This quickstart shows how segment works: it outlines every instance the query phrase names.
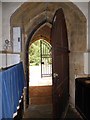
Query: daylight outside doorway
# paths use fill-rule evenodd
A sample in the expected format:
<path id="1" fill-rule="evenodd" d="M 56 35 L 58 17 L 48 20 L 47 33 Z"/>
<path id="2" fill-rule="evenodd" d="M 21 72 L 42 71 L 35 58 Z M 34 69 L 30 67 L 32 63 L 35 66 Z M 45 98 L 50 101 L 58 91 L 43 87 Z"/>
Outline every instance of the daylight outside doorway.
<path id="1" fill-rule="evenodd" d="M 40 39 L 36 41 L 31 44 L 29 48 L 29 86 L 45 86 L 52 85 L 52 65 L 51 50 L 51 45 L 46 41 L 42 39 Z"/>

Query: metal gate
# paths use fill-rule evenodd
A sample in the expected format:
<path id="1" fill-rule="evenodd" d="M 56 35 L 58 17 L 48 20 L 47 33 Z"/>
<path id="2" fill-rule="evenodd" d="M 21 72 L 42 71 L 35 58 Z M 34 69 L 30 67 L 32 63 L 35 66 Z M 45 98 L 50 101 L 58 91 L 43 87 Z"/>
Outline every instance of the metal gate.
<path id="1" fill-rule="evenodd" d="M 51 50 L 51 45 L 47 42 L 45 40 L 41 40 L 40 42 L 41 56 L 41 77 L 51 77 L 52 75 L 52 63 Z"/>

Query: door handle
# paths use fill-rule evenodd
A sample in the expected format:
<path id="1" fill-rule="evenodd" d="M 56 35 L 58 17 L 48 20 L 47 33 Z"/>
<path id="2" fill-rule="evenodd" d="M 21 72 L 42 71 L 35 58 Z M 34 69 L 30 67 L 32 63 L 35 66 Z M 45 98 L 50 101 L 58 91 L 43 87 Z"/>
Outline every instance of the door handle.
<path id="1" fill-rule="evenodd" d="M 53 77 L 55 78 L 59 76 L 58 75 L 57 73 L 53 73 Z"/>

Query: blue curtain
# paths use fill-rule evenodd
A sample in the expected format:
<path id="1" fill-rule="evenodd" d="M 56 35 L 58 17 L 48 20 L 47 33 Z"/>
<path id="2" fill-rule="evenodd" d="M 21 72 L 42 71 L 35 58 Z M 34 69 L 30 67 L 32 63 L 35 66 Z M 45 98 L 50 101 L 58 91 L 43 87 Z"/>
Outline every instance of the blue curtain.
<path id="1" fill-rule="evenodd" d="M 0 72 L 0 120 L 1 120 L 2 116 L 2 72 Z"/>
<path id="2" fill-rule="evenodd" d="M 9 73 L 7 69 L 6 71 L 2 72 L 2 118 L 12 118 L 13 116 L 13 102 L 12 89 L 13 91 L 11 84 L 11 76 L 10 71 Z"/>
<path id="3" fill-rule="evenodd" d="M 2 112 L 0 111 L 0 117 L 5 118 L 13 118 L 13 114 L 17 112 L 17 106 L 19 106 L 19 100 L 20 100 L 22 95 L 23 95 L 24 82 L 25 82 L 23 67 L 22 63 L 19 63 L 19 64 L 15 66 L 10 68 L 0 73 L 0 85 L 1 85 L 1 81 L 2 83 L 2 92 L 1 92 L 0 93 L 0 96 L 2 96 L 0 99 L 0 110 L 2 109 Z M 1 91 L 1 86 L 0 89 L 0 92 Z M 1 103 L 2 101 L 2 105 L 1 107 Z M 2 75 L 1 77 L 1 73 L 2 73 Z M 2 80 L 1 79 L 2 78 Z"/>

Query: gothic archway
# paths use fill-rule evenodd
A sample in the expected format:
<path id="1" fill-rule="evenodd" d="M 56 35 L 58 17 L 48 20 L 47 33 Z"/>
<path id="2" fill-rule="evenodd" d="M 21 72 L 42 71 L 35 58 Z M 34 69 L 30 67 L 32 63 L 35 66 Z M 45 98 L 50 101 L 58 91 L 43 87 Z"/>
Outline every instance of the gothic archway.
<path id="1" fill-rule="evenodd" d="M 70 95 L 72 103 L 74 104 L 75 85 L 75 76 L 79 76 L 84 75 L 84 66 L 83 53 L 87 51 L 87 32 L 86 28 L 87 24 L 86 18 L 82 11 L 73 3 L 69 2 L 61 2 L 57 3 L 47 3 L 49 5 L 46 5 L 46 3 L 23 3 L 13 14 L 11 17 L 11 27 L 20 25 L 23 31 L 24 28 L 23 34 L 26 38 L 22 40 L 25 41 L 25 46 L 23 47 L 28 47 L 29 41 L 28 43 L 29 39 L 30 41 L 29 36 L 33 36 L 33 35 L 36 30 L 36 29 L 40 28 L 40 26 L 47 22 L 48 19 L 48 22 L 52 24 L 52 19 L 55 12 L 58 8 L 63 8 L 65 15 L 66 22 L 68 34 L 68 41 L 70 53 L 70 73 Z M 28 52 L 28 48 L 26 48 L 24 49 L 26 50 L 21 52 L 26 56 L 22 57 L 23 62 L 24 60 L 25 62 L 24 66 L 26 66 L 26 59 L 28 56 L 27 57 Z M 28 10 L 29 12 L 29 13 L 27 12 Z M 27 18 L 27 20 L 25 19 Z M 27 35 L 28 37 L 26 37 Z M 27 55 L 26 53 L 27 51 Z M 28 67 L 24 67 L 26 68 Z M 26 18 L 25 17 L 26 15 Z M 46 19 L 47 17 L 47 20 Z"/>
<path id="2" fill-rule="evenodd" d="M 46 19 L 44 20 L 39 24 L 35 27 L 29 35 L 28 39 L 27 40 L 25 54 L 25 59 L 26 57 L 25 63 L 26 73 L 27 87 L 27 96 L 26 94 L 27 98 L 27 103 L 29 106 L 29 51 L 28 53 L 29 49 L 29 46 L 31 41 L 34 34 L 40 27 L 46 23 L 52 24 L 52 23 L 48 21 Z"/>

